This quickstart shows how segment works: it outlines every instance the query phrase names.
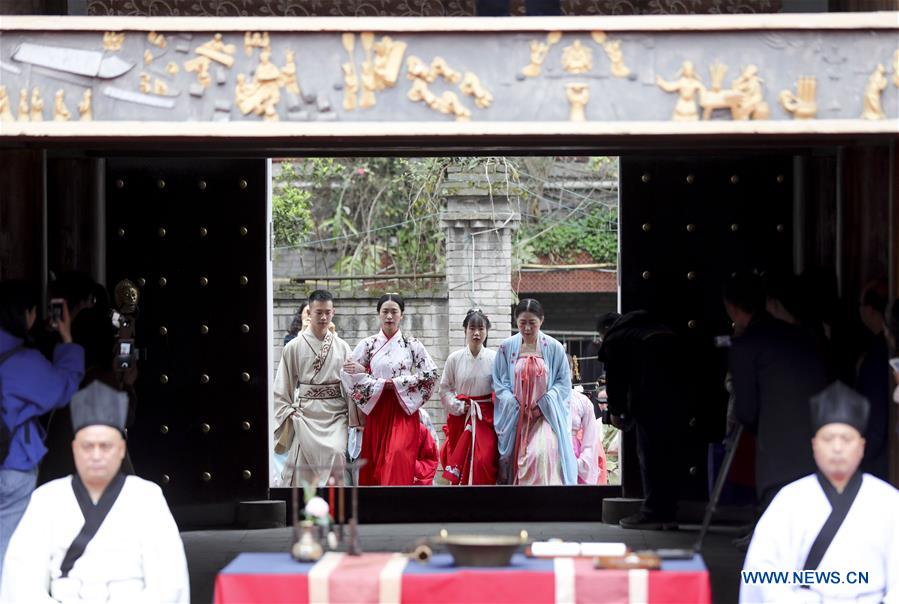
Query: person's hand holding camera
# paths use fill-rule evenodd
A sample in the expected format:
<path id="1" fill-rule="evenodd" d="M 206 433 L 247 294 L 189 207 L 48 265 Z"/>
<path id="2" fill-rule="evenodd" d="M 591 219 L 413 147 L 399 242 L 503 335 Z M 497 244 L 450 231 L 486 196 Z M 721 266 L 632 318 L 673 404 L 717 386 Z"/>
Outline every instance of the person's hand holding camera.
<path id="1" fill-rule="evenodd" d="M 72 343 L 71 328 L 71 321 L 67 303 L 63 298 L 50 300 L 50 327 L 59 333 L 63 343 Z"/>

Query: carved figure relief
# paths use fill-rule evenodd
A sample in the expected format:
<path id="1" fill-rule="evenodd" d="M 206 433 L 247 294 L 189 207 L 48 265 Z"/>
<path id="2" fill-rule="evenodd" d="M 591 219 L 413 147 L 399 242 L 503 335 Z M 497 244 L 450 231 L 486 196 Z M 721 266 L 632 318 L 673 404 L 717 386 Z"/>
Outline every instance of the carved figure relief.
<path id="1" fill-rule="evenodd" d="M 236 103 L 242 114 L 246 115 L 252 112 L 256 115 L 262 116 L 265 121 L 278 121 L 277 105 L 280 100 L 280 85 L 283 80 L 280 69 L 270 62 L 271 52 L 267 47 L 260 52 L 260 62 L 254 72 L 253 82 L 248 84 L 245 77 L 242 73 L 237 75 L 236 96 Z"/>
<path id="2" fill-rule="evenodd" d="M 384 36 L 374 44 L 374 66 L 376 86 L 376 90 L 380 91 L 396 85 L 402 65 L 402 61 L 407 45 L 404 41 L 394 41 L 390 36 Z"/>
<path id="3" fill-rule="evenodd" d="M 562 55 L 562 64 L 564 71 L 574 74 L 580 74 L 588 72 L 592 69 L 592 49 L 581 44 L 580 40 L 575 40 L 573 44 L 565 48 Z"/>
<path id="4" fill-rule="evenodd" d="M 670 93 L 678 92 L 678 100 L 672 115 L 672 121 L 697 121 L 699 117 L 697 103 L 697 98 L 705 88 L 695 73 L 692 61 L 684 61 L 681 68 L 676 75 L 677 79 L 671 82 L 666 81 L 660 76 L 656 75 L 656 83 L 663 90 Z"/>
<path id="5" fill-rule="evenodd" d="M 536 77 L 540 75 L 542 66 L 552 46 L 556 44 L 560 41 L 562 36 L 561 32 L 551 32 L 547 35 L 546 42 L 541 42 L 538 40 L 533 40 L 529 43 L 530 55 L 530 63 L 522 69 L 522 74 L 528 77 Z"/>
<path id="6" fill-rule="evenodd" d="M 251 56 L 254 48 L 270 48 L 270 37 L 268 32 L 246 32 L 244 35 L 244 48 L 246 56 Z"/>
<path id="7" fill-rule="evenodd" d="M 30 121 L 30 110 L 28 100 L 28 92 L 26 88 L 22 88 L 20 91 L 18 106 L 18 121 L 23 122 Z"/>
<path id="8" fill-rule="evenodd" d="M 585 108 L 589 100 L 589 85 L 584 82 L 566 83 L 566 96 L 570 106 L 570 112 L 569 117 L 570 121 L 578 122 L 582 122 L 586 121 Z"/>
<path id="9" fill-rule="evenodd" d="M 344 33 L 342 36 L 342 45 L 349 57 L 349 61 L 341 65 L 344 75 L 344 97 L 343 106 L 346 111 L 353 111 L 357 106 L 357 100 L 356 96 L 359 89 L 359 80 L 356 71 L 353 52 L 355 48 L 355 35 L 352 33 Z"/>
<path id="10" fill-rule="evenodd" d="M 161 49 L 165 49 L 167 45 L 167 41 L 164 35 L 152 31 L 147 34 L 147 41 L 151 44 Z"/>
<path id="11" fill-rule="evenodd" d="M 899 87 L 899 50 L 898 48 L 894 54 L 893 61 L 893 80 L 896 87 Z"/>
<path id="12" fill-rule="evenodd" d="M 71 115 L 65 104 L 65 100 L 64 98 L 65 94 L 64 90 L 60 89 L 55 93 L 54 110 L 54 121 L 70 121 Z"/>
<path id="13" fill-rule="evenodd" d="M 431 76 L 430 82 L 435 81 L 437 77 L 442 77 L 447 83 L 454 84 L 458 84 L 462 79 L 462 75 L 457 71 L 451 68 L 446 61 L 446 60 L 441 57 L 435 57 L 432 61 L 430 70 Z"/>
<path id="14" fill-rule="evenodd" d="M 31 121 L 36 122 L 43 121 L 43 114 L 44 102 L 38 88 L 34 87 L 32 91 L 31 102 Z"/>
<path id="15" fill-rule="evenodd" d="M 125 32 L 105 32 L 103 36 L 103 47 L 105 51 L 115 52 L 120 50 L 125 39 Z"/>
<path id="16" fill-rule="evenodd" d="M 375 89 L 376 85 L 375 71 L 373 57 L 374 33 L 370 32 L 362 32 L 360 35 L 360 42 L 363 48 L 365 57 L 362 63 L 362 94 L 358 104 L 361 109 L 365 109 L 376 105 Z"/>
<path id="17" fill-rule="evenodd" d="M 764 100 L 762 84 L 763 80 L 759 77 L 757 65 L 748 65 L 743 70 L 741 74 L 732 84 L 733 89 L 740 94 L 740 99 L 732 113 L 734 120 L 745 120 L 749 119 L 760 120 L 766 120 L 771 116 L 768 104 Z"/>
<path id="18" fill-rule="evenodd" d="M 407 69 L 407 77 L 412 80 L 422 80 L 429 83 L 435 82 L 436 77 L 432 73 L 428 66 L 420 59 L 414 55 L 410 55 L 407 59 L 406 63 Z"/>
<path id="19" fill-rule="evenodd" d="M 233 66 L 234 62 L 235 46 L 231 44 L 224 44 L 222 33 L 215 33 L 213 39 L 196 48 L 194 53 L 217 62 L 229 68 Z"/>
<path id="20" fill-rule="evenodd" d="M 710 66 L 711 85 L 710 88 L 701 90 L 700 95 L 700 106 L 703 107 L 703 120 L 710 120 L 713 110 L 720 109 L 728 109 L 732 115 L 740 100 L 740 93 L 731 89 L 726 89 L 722 90 L 721 85 L 729 67 L 717 61 Z"/>
<path id="21" fill-rule="evenodd" d="M 789 90 L 782 90 L 779 95 L 779 101 L 785 110 L 793 114 L 794 119 L 814 119 L 817 113 L 816 92 L 816 79 L 812 76 L 801 76 L 796 83 L 796 94 Z"/>
<path id="22" fill-rule="evenodd" d="M 605 32 L 598 30 L 591 32 L 592 39 L 603 48 L 611 64 L 611 71 L 613 76 L 621 78 L 627 77 L 630 73 L 630 69 L 624 65 L 623 58 L 623 53 L 621 50 L 621 40 L 608 40 Z"/>
<path id="23" fill-rule="evenodd" d="M 143 56 L 143 60 L 145 65 L 149 65 L 154 59 L 155 58 L 151 51 L 148 49 L 144 52 Z"/>
<path id="24" fill-rule="evenodd" d="M 293 94 L 299 95 L 301 91 L 297 81 L 296 72 L 295 55 L 292 50 L 285 50 L 285 64 L 281 71 L 282 78 L 281 85 L 283 87 Z"/>
<path id="25" fill-rule="evenodd" d="M 171 61 L 165 66 L 165 71 L 171 76 L 176 76 L 179 72 L 179 68 L 176 62 Z"/>
<path id="26" fill-rule="evenodd" d="M 151 92 L 151 76 L 146 73 L 141 73 L 139 77 L 140 77 L 139 86 L 139 90 L 141 93 L 148 94 Z"/>
<path id="27" fill-rule="evenodd" d="M 16 120 L 11 110 L 9 98 L 6 86 L 0 84 L 0 122 L 12 122 Z"/>
<path id="28" fill-rule="evenodd" d="M 209 68 L 211 63 L 211 59 L 204 56 L 198 56 L 184 63 L 184 70 L 191 73 L 196 73 L 198 83 L 207 88 L 211 82 L 211 77 L 209 72 Z"/>
<path id="29" fill-rule="evenodd" d="M 863 98 L 863 109 L 862 118 L 870 120 L 874 120 L 885 119 L 886 117 L 881 105 L 881 95 L 888 83 L 885 74 L 885 69 L 882 63 L 878 65 L 869 77 L 865 90 Z"/>
<path id="30" fill-rule="evenodd" d="M 86 89 L 83 94 L 82 99 L 78 106 L 81 121 L 92 121 L 92 89 Z"/>
<path id="31" fill-rule="evenodd" d="M 463 94 L 474 97 L 476 106 L 483 109 L 487 108 L 492 104 L 493 98 L 492 94 L 485 88 L 481 84 L 479 79 L 473 72 L 466 72 L 460 85 L 460 89 Z"/>
<path id="32" fill-rule="evenodd" d="M 469 121 L 471 116 L 470 110 L 462 104 L 455 93 L 451 91 L 444 91 L 441 99 L 442 103 L 436 108 L 443 113 L 453 114 L 457 121 Z"/>

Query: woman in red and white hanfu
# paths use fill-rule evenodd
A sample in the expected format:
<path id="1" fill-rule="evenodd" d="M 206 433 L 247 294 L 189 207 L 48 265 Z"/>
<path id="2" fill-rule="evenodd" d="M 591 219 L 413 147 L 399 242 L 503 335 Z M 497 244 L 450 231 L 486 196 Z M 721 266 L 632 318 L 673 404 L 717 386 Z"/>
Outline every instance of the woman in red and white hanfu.
<path id="1" fill-rule="evenodd" d="M 420 423 L 418 410 L 429 398 L 437 382 L 437 368 L 423 345 L 413 337 L 405 336 L 398 328 L 404 312 L 404 300 L 397 294 L 386 294 L 379 299 L 377 308 L 381 329 L 379 333 L 363 340 L 358 344 L 344 367 L 342 380 L 354 403 L 365 416 L 360 458 L 367 460 L 367 464 L 360 469 L 359 485 L 412 485 L 415 481 L 415 466 L 420 446 Z"/>
<path id="2" fill-rule="evenodd" d="M 441 380 L 440 391 L 441 402 L 447 413 L 447 440 L 441 451 L 441 461 L 444 467 L 443 477 L 455 485 L 496 485 L 498 462 L 497 439 L 493 423 L 493 391 L 492 370 L 496 352 L 484 347 L 490 326 L 489 319 L 479 310 L 473 309 L 468 311 L 462 325 L 465 330 L 466 347 L 452 353 L 447 359 Z"/>

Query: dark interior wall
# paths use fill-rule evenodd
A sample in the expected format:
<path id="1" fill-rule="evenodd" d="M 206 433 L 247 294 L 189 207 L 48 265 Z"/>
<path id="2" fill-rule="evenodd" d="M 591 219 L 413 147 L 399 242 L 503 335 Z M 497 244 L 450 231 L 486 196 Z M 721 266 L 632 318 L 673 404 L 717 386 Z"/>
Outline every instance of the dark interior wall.
<path id="1" fill-rule="evenodd" d="M 0 280 L 18 278 L 39 280 L 41 268 L 41 244 L 42 154 L 38 151 L 0 151 Z"/>
<path id="2" fill-rule="evenodd" d="M 103 235 L 99 220 L 102 215 L 102 203 L 99 198 L 98 165 L 102 165 L 101 160 L 78 157 L 49 158 L 47 163 L 48 255 L 48 269 L 57 274 L 63 271 L 76 270 L 87 272 L 102 282 L 103 272 L 101 267 L 106 262 L 101 244 Z"/>

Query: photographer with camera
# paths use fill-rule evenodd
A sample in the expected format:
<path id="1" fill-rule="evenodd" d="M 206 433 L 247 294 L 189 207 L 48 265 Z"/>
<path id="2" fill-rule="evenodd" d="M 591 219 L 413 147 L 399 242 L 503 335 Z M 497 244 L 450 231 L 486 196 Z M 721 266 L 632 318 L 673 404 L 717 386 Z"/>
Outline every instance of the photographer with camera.
<path id="1" fill-rule="evenodd" d="M 612 425 L 624 431 L 635 429 L 644 496 L 640 511 L 619 521 L 622 528 L 650 530 L 671 530 L 677 528 L 676 518 L 678 487 L 676 480 L 677 472 L 672 452 L 677 450 L 675 438 L 676 412 L 684 407 L 680 388 L 676 387 L 683 373 L 679 360 L 683 357 L 682 345 L 678 336 L 670 329 L 656 320 L 647 311 L 639 310 L 622 315 L 612 312 L 600 317 L 597 330 L 602 341 L 598 356 L 605 365 L 609 418 Z"/>
<path id="2" fill-rule="evenodd" d="M 2 561 L 10 538 L 23 514 L 36 483 L 38 465 L 47 451 L 43 442 L 43 431 L 37 419 L 49 411 L 67 405 L 84 375 L 84 349 L 72 341 L 70 314 L 64 300 L 53 300 L 50 325 L 62 341 L 54 348 L 51 363 L 34 348 L 29 333 L 37 319 L 38 292 L 23 281 L 0 282 L 0 574 L 2 574 Z"/>

